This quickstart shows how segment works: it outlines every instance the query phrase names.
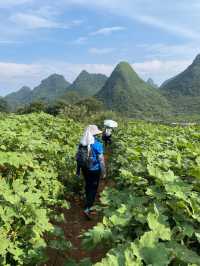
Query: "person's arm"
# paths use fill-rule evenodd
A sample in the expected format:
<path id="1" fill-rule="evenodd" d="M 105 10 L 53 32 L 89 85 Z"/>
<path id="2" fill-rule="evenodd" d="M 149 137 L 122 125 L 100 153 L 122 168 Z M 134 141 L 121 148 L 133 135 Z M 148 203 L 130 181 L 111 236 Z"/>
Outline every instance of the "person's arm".
<path id="1" fill-rule="evenodd" d="M 95 145 L 94 149 L 94 153 L 95 152 L 98 159 L 100 165 L 101 177 L 105 178 L 106 174 L 106 169 L 104 157 L 104 153 L 103 144 L 99 142 Z"/>

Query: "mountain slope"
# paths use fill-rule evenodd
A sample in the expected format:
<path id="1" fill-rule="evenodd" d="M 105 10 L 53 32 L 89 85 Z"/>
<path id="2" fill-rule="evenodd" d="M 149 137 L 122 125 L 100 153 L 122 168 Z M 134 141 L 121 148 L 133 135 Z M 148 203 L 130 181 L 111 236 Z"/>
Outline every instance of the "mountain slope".
<path id="1" fill-rule="evenodd" d="M 152 78 L 150 78 L 147 80 L 147 84 L 148 84 L 152 87 L 157 89 L 158 87 L 157 83 L 156 85 Z"/>
<path id="2" fill-rule="evenodd" d="M 107 78 L 105 75 L 101 74 L 91 74 L 86 71 L 82 71 L 76 79 L 71 86 L 68 87 L 68 90 L 71 91 L 78 93 L 78 95 L 79 95 L 84 98 L 92 96 L 96 94 L 104 85 L 107 79 Z"/>
<path id="3" fill-rule="evenodd" d="M 200 55 L 198 55 L 190 66 L 184 71 L 183 72 L 164 83 L 163 84 L 160 88 L 161 93 L 170 101 L 173 107 L 173 111 L 176 113 L 184 114 L 188 114 L 199 113 L 200 111 Z"/>
<path id="4" fill-rule="evenodd" d="M 29 104 L 32 100 L 32 92 L 30 88 L 26 86 L 25 86 L 16 92 L 11 93 L 4 97 L 4 98 L 7 102 L 10 110 L 12 110 L 12 111 L 21 106 L 26 105 L 24 104 Z"/>
<path id="5" fill-rule="evenodd" d="M 62 97 L 65 93 L 70 84 L 70 83 L 66 81 L 64 77 L 62 75 L 54 74 L 43 80 L 42 80 L 41 84 L 37 87 L 33 89 L 33 97 L 32 101 L 36 101 L 41 100 L 47 102 L 51 102 L 56 100 Z"/>
<path id="6" fill-rule="evenodd" d="M 131 117 L 145 118 L 160 118 L 169 113 L 170 107 L 167 101 L 160 93 L 145 82 L 138 76 L 129 64 L 125 62 L 121 62 L 115 69 L 105 84 L 101 91 L 95 96 L 104 103 L 108 108 L 125 114 Z"/>
<path id="7" fill-rule="evenodd" d="M 2 97 L 0 95 L 0 112 L 6 112 L 10 109 L 8 109 L 8 104 L 6 100 Z"/>
<path id="8" fill-rule="evenodd" d="M 61 98 L 66 93 L 68 86 L 69 88 L 70 83 L 66 81 L 64 77 L 62 75 L 54 74 L 43 80 L 42 81 L 40 85 L 36 87 L 32 90 L 28 87 L 24 87 L 19 90 L 19 91 L 11 93 L 4 97 L 4 98 L 7 102 L 10 110 L 14 111 L 20 107 L 22 107 L 27 104 L 30 104 L 31 102 L 42 101 L 49 103 L 53 102 Z"/>

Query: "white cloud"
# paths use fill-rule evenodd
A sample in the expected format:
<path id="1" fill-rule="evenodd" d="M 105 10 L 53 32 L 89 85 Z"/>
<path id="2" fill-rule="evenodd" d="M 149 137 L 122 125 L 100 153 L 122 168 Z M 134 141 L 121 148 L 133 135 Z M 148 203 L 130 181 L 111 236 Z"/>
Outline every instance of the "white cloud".
<path id="1" fill-rule="evenodd" d="M 44 70 L 42 65 L 32 64 L 22 64 L 14 63 L 0 62 L 0 95 L 4 95 L 14 90 L 18 89 L 26 84 L 30 86 L 35 85 L 42 79 L 43 75 L 47 74 L 47 72 L 45 68 Z"/>
<path id="2" fill-rule="evenodd" d="M 23 28 L 27 29 L 31 29 L 48 28 L 56 28 L 63 27 L 63 26 L 56 22 L 50 20 L 46 18 L 35 15 L 34 14 L 18 13 L 18 14 L 11 16 L 10 21 Z"/>
<path id="3" fill-rule="evenodd" d="M 53 18 L 51 17 L 59 16 L 62 12 L 63 10 L 58 9 L 51 5 L 49 5 L 43 4 L 45 5 L 41 5 L 35 9 L 32 10 L 32 12 L 36 15 L 48 18 Z"/>
<path id="4" fill-rule="evenodd" d="M 160 84 L 166 80 L 178 74 L 187 68 L 192 62 L 192 60 L 163 60 L 149 60 L 151 61 L 147 61 L 139 63 L 135 63 L 134 62 L 133 67 L 145 80 L 151 77 L 152 78 L 159 84 Z"/>
<path id="5" fill-rule="evenodd" d="M 194 42 L 192 43 L 185 43 L 173 45 L 169 44 L 162 43 L 158 43 L 148 44 L 149 43 L 141 44 L 137 45 L 137 47 L 142 49 L 143 52 L 148 55 L 145 57 L 154 58 L 174 58 L 178 59 L 183 58 L 181 59 L 188 57 L 186 58 L 191 58 L 195 57 L 199 52 L 200 54 L 200 49 L 198 43 Z"/>
<path id="6" fill-rule="evenodd" d="M 178 25 L 172 24 L 168 21 L 162 21 L 162 19 L 145 15 L 136 15 L 132 18 L 138 21 L 147 25 L 155 27 L 174 34 L 177 34 L 184 37 L 191 39 L 199 39 L 199 32 L 192 29 L 186 28 L 181 25 Z"/>
<path id="7" fill-rule="evenodd" d="M 19 41 L 7 40 L 0 40 L 0 45 L 9 45 L 16 44 L 20 44 L 23 43 Z"/>
<path id="8" fill-rule="evenodd" d="M 88 39 L 87 37 L 80 37 L 75 40 L 69 43 L 72 44 L 79 45 L 86 44 Z"/>
<path id="9" fill-rule="evenodd" d="M 94 32 L 89 33 L 88 36 L 82 37 L 80 37 L 75 40 L 70 43 L 72 44 L 84 44 L 88 41 L 91 36 L 102 35 L 109 35 L 114 32 L 126 30 L 125 29 L 124 27 L 117 26 L 115 27 L 110 27 L 102 28 Z M 106 48 L 108 49 L 102 49 L 92 48 L 88 51 L 92 54 L 106 54 L 111 52 L 115 49 Z M 79 24 L 84 22 L 80 20 Z M 76 24 L 79 25 L 78 23 Z M 78 21 L 79 21 L 78 19 L 77 23 Z"/>
<path id="10" fill-rule="evenodd" d="M 108 27 L 102 28 L 94 32 L 93 32 L 89 34 L 93 36 L 98 35 L 109 35 L 114 32 L 123 31 L 125 30 L 125 27 L 117 26 L 113 27 Z"/>
<path id="11" fill-rule="evenodd" d="M 31 3 L 34 1 L 32 0 L 0 0 L 0 8 L 10 8 L 10 7 L 24 4 Z"/>
<path id="12" fill-rule="evenodd" d="M 115 49 L 113 48 L 90 48 L 89 51 L 90 54 L 99 55 L 103 55 L 112 53 Z"/>
<path id="13" fill-rule="evenodd" d="M 76 19 L 77 20 L 72 20 L 71 25 L 74 26 L 79 26 L 83 24 L 84 22 L 84 20 Z"/>
<path id="14" fill-rule="evenodd" d="M 164 32 L 166 32 L 186 38 L 191 39 L 199 39 L 200 32 L 199 29 L 200 11 L 200 7 L 199 0 L 195 0 L 188 2 L 188 0 L 184 0 L 180 1 L 169 0 L 164 2 L 159 0 L 103 0 L 99 1 L 91 0 L 61 0 L 66 5 L 80 5 L 84 7 L 89 9 L 93 8 L 107 10 L 105 11 L 120 16 L 124 16 L 141 23 L 147 25 L 151 27 L 160 29 Z"/>
<path id="15" fill-rule="evenodd" d="M 62 62 L 47 62 L 32 64 L 20 64 L 16 63 L 0 62 L 0 95 L 5 95 L 15 90 L 15 91 L 25 85 L 29 86 L 32 88 L 38 85 L 41 81 L 43 79 L 54 73 L 58 73 L 64 75 L 67 81 L 72 82 L 83 69 L 91 73 L 101 73 L 109 75 L 113 69 L 113 65 L 99 64 L 74 64 Z"/>
<path id="16" fill-rule="evenodd" d="M 20 64 L 14 63 L 0 62 L 0 94 L 5 95 L 11 91 L 16 90 L 25 85 L 33 87 L 39 84 L 41 80 L 45 78 L 49 75 L 53 73 L 58 73 L 64 75 L 68 81 L 72 82 L 83 69 L 91 73 L 101 73 L 109 76 L 114 69 L 115 65 L 109 64 L 74 64 L 62 62 L 46 62 L 34 64 Z M 132 64 L 133 67 L 140 76 L 144 79 L 153 78 L 156 83 L 160 84 L 166 80 L 174 76 L 184 70 L 192 61 L 183 60 L 177 61 L 173 60 L 169 61 L 153 60 L 151 61 L 139 62 Z"/>
<path id="17" fill-rule="evenodd" d="M 128 18 L 151 27 L 159 29 L 165 32 L 171 33 L 171 34 L 193 40 L 199 39 L 200 32 L 199 27 L 200 15 L 200 7 L 199 0 L 194 0 L 190 2 L 187 0 L 178 1 L 170 0 L 164 3 L 159 0 L 106 0 L 96 1 L 98 0 L 60 0 L 56 2 L 46 0 L 41 2 L 34 0 L 0 0 L 0 7 L 8 7 L 16 5 L 32 3 L 33 6 L 41 9 L 40 14 L 44 15 L 44 14 L 58 11 L 62 13 L 68 5 L 79 5 L 85 8 L 91 9 L 92 8 L 105 10 L 106 12 L 120 16 L 124 16 Z M 110 34 L 112 31 L 108 28 L 104 28 L 96 32 L 96 34 Z M 52 21 L 48 22 L 40 22 L 47 25 L 51 22 L 55 26 L 56 22 Z M 76 23 L 79 23 L 78 19 Z"/>

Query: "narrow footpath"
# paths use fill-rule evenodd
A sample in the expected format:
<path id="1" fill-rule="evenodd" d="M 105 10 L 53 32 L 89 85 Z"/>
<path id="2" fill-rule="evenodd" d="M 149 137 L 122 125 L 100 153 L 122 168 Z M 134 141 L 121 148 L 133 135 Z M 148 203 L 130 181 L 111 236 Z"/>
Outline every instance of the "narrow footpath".
<path id="1" fill-rule="evenodd" d="M 90 258 L 93 263 L 100 261 L 104 257 L 107 252 L 107 250 L 102 247 L 98 247 L 91 251 L 86 251 L 82 248 L 80 235 L 81 235 L 86 231 L 92 228 L 99 222 L 101 222 L 102 218 L 102 214 L 98 213 L 92 216 L 92 220 L 88 221 L 85 217 L 83 213 L 83 205 L 84 203 L 82 198 L 76 197 L 71 200 L 70 203 L 71 206 L 69 210 L 64 210 L 65 219 L 66 219 L 65 223 L 59 224 L 59 225 L 64 231 L 66 239 L 70 241 L 72 245 L 72 249 L 68 252 L 65 253 L 51 249 L 48 250 L 49 261 L 41 266 L 63 266 L 67 259 L 73 259 L 77 262 L 81 261 L 81 260 L 86 258 Z M 105 187 L 110 185 L 110 181 L 106 179 L 101 181 L 99 187 L 97 199 L 97 204 L 99 201 L 100 194 L 104 189 Z M 108 160 L 108 156 L 105 156 L 106 161 Z"/>

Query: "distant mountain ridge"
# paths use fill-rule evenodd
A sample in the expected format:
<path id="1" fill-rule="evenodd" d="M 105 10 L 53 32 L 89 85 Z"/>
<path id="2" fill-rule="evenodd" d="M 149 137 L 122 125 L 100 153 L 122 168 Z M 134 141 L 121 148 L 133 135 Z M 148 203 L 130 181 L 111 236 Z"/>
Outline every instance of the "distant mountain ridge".
<path id="1" fill-rule="evenodd" d="M 170 107 L 167 101 L 157 90 L 141 79 L 127 62 L 122 62 L 118 64 L 100 92 L 96 94 L 96 97 L 104 103 L 107 108 L 118 112 L 123 113 L 131 117 L 137 117 L 141 118 L 148 117 L 162 117 L 164 114 L 169 112 Z"/>
<path id="2" fill-rule="evenodd" d="M 200 111 L 200 55 L 197 55 L 192 64 L 185 70 L 181 73 L 170 79 L 166 82 L 164 82 L 160 88 L 162 95 L 166 97 L 173 107 L 173 111 L 176 113 L 184 114 L 188 114 L 199 113 Z"/>
<path id="3" fill-rule="evenodd" d="M 191 96 L 200 96 L 200 55 L 198 55 L 194 60 L 192 64 L 185 70 L 181 73 L 172 78 L 166 82 L 161 86 L 161 90 L 164 92 L 169 93 L 173 96 L 176 95 L 176 96 L 180 95 Z"/>
<path id="4" fill-rule="evenodd" d="M 31 103 L 31 102 L 38 101 L 43 101 L 49 103 L 63 96 L 63 95 L 66 91 L 67 87 L 71 84 L 61 75 L 56 74 L 52 74 L 47 78 L 41 81 L 41 84 L 32 90 L 29 87 L 25 86 L 16 92 L 11 93 L 4 97 L 4 98 L 7 102 L 9 107 L 12 111 L 14 111 L 18 108 Z"/>
<path id="5" fill-rule="evenodd" d="M 43 101 L 51 104 L 61 99 L 63 102 L 73 104 L 93 96 L 104 103 L 105 109 L 112 110 L 122 113 L 130 117 L 145 118 L 162 118 L 169 115 L 195 115 L 200 113 L 200 55 L 197 55 L 192 64 L 185 70 L 181 73 L 167 80 L 158 89 L 151 78 L 147 82 L 143 81 L 127 62 L 121 62 L 116 67 L 109 78 L 101 74 L 92 74 L 85 71 L 81 72 L 71 85 L 62 75 L 54 74 L 41 81 L 40 85 L 36 87 L 32 90 L 28 87 L 23 87 L 18 91 L 9 94 L 2 99 L 7 101 L 9 108 L 13 111 L 20 107 L 36 101 Z"/>
<path id="6" fill-rule="evenodd" d="M 159 87 L 154 81 L 152 78 L 149 78 L 147 81 L 147 82 L 151 87 L 158 88 Z"/>
<path id="7" fill-rule="evenodd" d="M 54 99 L 57 99 L 63 96 L 67 90 L 67 89 L 70 85 L 70 83 L 69 82 L 65 80 L 64 76 L 56 74 L 53 74 L 47 78 L 43 80 L 42 80 L 40 85 L 34 88 L 32 94 L 33 94 L 32 101 L 35 101 L 42 100 L 46 102 L 51 102 L 56 100 Z"/>
<path id="8" fill-rule="evenodd" d="M 68 88 L 69 91 L 72 91 L 77 93 L 82 97 L 86 98 L 87 97 L 94 96 L 104 85 L 108 77 L 102 74 L 93 74 L 86 72 L 88 71 L 83 70 L 78 76 L 75 80 Z"/>
<path id="9" fill-rule="evenodd" d="M 82 71 L 75 80 L 72 84 L 65 80 L 64 76 L 56 74 L 52 74 L 47 78 L 41 81 L 40 85 L 36 87 L 32 90 L 28 87 L 25 86 L 18 91 L 9 94 L 4 98 L 7 102 L 11 110 L 13 111 L 22 106 L 38 101 L 43 101 L 50 104 L 61 99 L 69 103 L 74 103 L 84 98 L 93 96 L 102 88 L 108 78 L 102 74 L 91 74 L 86 71 Z"/>
<path id="10" fill-rule="evenodd" d="M 29 87 L 25 86 L 16 92 L 13 92 L 4 97 L 4 98 L 7 102 L 9 107 L 12 111 L 16 109 L 18 107 L 22 105 L 28 104 L 31 103 L 32 99 L 32 91 Z"/>

